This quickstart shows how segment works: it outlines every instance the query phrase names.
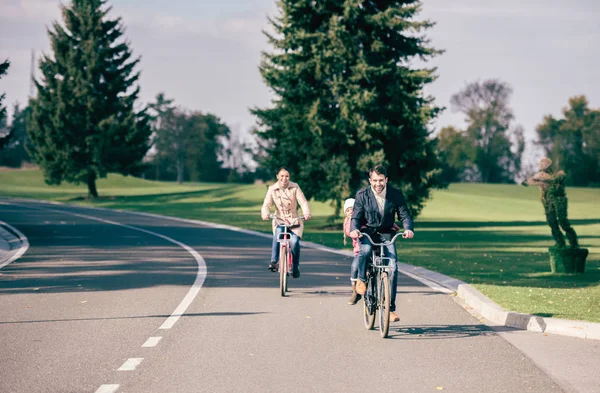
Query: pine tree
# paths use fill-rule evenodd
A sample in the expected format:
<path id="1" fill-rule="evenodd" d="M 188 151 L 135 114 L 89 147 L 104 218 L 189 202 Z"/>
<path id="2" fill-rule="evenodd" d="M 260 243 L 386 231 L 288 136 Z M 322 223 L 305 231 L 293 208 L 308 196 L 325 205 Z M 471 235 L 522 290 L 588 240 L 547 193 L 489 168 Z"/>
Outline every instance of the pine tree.
<path id="1" fill-rule="evenodd" d="M 414 214 L 418 214 L 431 188 L 441 186 L 439 165 L 427 124 L 439 113 L 431 98 L 424 95 L 422 88 L 435 79 L 435 69 L 412 67 L 412 59 L 426 60 L 440 52 L 430 47 L 422 32 L 432 26 L 432 22 L 415 20 L 420 8 L 420 1 L 378 0 L 279 0 L 279 17 L 270 20 L 276 34 L 268 36 L 274 52 L 264 53 L 260 70 L 265 81 L 275 94 L 274 107 L 252 110 L 259 119 L 258 136 L 268 148 L 261 165 L 272 170 L 282 165 L 290 167 L 294 181 L 299 181 L 306 195 L 322 201 L 333 200 L 338 212 L 343 198 L 350 196 L 363 184 L 369 167 L 375 164 L 387 165 L 391 183 L 401 185 Z"/>
<path id="2" fill-rule="evenodd" d="M 12 118 L 9 128 L 11 139 L 4 149 L 0 151 L 0 166 L 4 166 L 16 168 L 21 167 L 24 162 L 30 162 L 31 160 L 27 152 L 26 147 L 29 143 L 26 130 L 27 130 L 27 126 L 26 119 L 31 111 L 29 107 L 22 108 L 17 102 L 13 105 Z"/>
<path id="3" fill-rule="evenodd" d="M 133 59 L 129 44 L 122 40 L 124 29 L 120 18 L 111 19 L 107 16 L 111 9 L 105 0 L 74 0 L 67 6 L 61 5 L 64 25 L 55 22 L 48 32 L 53 56 L 44 55 L 40 63 L 42 78 L 36 82 L 37 96 L 31 100 L 32 116 L 28 131 L 33 147 L 30 152 L 44 172 L 45 180 L 48 184 L 59 184 L 64 181 L 77 184 L 82 182 L 88 185 L 88 197 L 97 198 L 96 179 L 105 177 L 110 172 L 130 173 L 136 169 L 149 147 L 150 126 L 145 110 L 136 111 L 134 107 L 139 91 L 138 81 L 139 73 L 134 71 L 140 59 Z"/>
<path id="4" fill-rule="evenodd" d="M 9 142 L 11 138 L 11 133 L 8 133 L 5 135 L 2 134 L 2 130 L 6 127 L 6 108 L 1 104 L 5 97 L 4 93 L 0 95 L 0 150 L 4 148 Z M 10 64 L 8 60 L 3 61 L 5 62 L 0 63 L 0 80 L 4 74 L 5 75 Z"/>

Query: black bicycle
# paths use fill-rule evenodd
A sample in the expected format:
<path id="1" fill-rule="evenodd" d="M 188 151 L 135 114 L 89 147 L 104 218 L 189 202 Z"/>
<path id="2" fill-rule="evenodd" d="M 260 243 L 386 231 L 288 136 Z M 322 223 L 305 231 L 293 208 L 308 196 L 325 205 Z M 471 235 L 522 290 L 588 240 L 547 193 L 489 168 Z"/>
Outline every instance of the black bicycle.
<path id="1" fill-rule="evenodd" d="M 384 338 L 388 336 L 390 321 L 390 304 L 391 298 L 390 275 L 394 273 L 390 270 L 394 263 L 394 258 L 384 256 L 384 247 L 393 244 L 397 238 L 405 232 L 398 232 L 391 240 L 380 243 L 375 243 L 369 235 L 365 233 L 360 234 L 365 236 L 373 246 L 371 260 L 367 267 L 366 276 L 366 282 L 367 290 L 363 296 L 364 312 L 364 325 L 367 330 L 371 330 L 374 326 L 377 310 L 379 309 L 380 320 L 379 327 L 381 337 Z"/>

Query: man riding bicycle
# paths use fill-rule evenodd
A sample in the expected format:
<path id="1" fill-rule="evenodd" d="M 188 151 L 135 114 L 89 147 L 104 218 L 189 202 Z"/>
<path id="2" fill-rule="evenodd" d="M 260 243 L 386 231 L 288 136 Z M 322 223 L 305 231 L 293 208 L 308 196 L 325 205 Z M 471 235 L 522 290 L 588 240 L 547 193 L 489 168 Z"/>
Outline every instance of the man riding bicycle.
<path id="1" fill-rule="evenodd" d="M 369 169 L 369 178 L 370 186 L 357 192 L 355 199 L 350 232 L 351 237 L 360 238 L 360 245 L 358 275 L 358 280 L 356 286 L 356 292 L 363 296 L 366 291 L 366 274 L 367 264 L 372 252 L 372 244 L 360 234 L 361 230 L 369 235 L 376 242 L 390 239 L 395 231 L 394 227 L 396 214 L 404 229 L 403 238 L 410 238 L 414 236 L 412 218 L 401 191 L 391 186 L 387 186 L 388 180 L 386 168 L 379 165 Z M 390 322 L 400 321 L 395 311 L 395 305 L 398 269 L 396 261 L 397 257 L 396 249 L 394 243 L 385 247 L 386 256 L 393 258 L 390 304 Z"/>

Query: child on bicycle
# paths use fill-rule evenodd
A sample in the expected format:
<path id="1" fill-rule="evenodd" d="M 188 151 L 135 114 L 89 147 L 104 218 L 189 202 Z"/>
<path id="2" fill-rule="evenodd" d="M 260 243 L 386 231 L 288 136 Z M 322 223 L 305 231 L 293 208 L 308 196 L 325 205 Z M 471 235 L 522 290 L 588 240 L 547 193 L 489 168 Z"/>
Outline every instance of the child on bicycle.
<path id="1" fill-rule="evenodd" d="M 360 244 L 358 238 L 352 238 L 353 250 L 354 254 L 354 258 L 351 265 L 351 277 L 352 293 L 350 299 L 348 300 L 348 304 L 352 305 L 356 304 L 361 297 L 356 291 L 356 282 L 358 278 L 358 256 L 360 249 Z M 344 203 L 344 211 L 345 215 L 343 227 L 344 237 L 344 245 L 348 244 L 347 243 L 347 239 L 350 235 L 350 223 L 352 215 L 354 202 L 355 200 L 352 198 L 347 198 Z"/>

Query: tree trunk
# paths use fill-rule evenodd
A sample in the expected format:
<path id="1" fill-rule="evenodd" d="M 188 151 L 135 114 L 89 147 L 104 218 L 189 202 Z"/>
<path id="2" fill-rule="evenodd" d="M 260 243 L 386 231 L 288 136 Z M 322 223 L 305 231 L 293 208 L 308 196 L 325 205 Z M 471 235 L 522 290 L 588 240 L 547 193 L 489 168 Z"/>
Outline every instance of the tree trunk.
<path id="1" fill-rule="evenodd" d="M 96 174 L 91 172 L 88 176 L 87 182 L 88 188 L 88 199 L 94 199 L 98 197 L 98 193 L 96 187 Z"/>

